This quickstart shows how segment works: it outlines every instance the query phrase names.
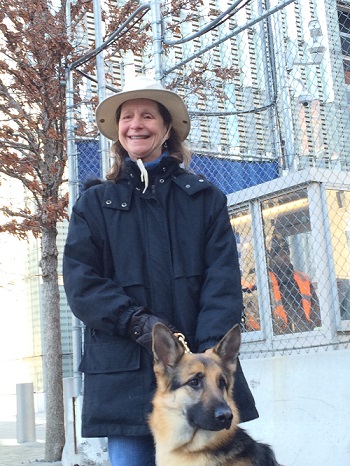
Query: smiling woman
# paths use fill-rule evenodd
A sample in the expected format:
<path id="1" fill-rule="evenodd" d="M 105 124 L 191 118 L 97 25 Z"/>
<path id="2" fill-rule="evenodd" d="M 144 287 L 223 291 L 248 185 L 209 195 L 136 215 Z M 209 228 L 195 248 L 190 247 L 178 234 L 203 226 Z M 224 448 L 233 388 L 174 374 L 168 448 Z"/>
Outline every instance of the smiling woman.
<path id="1" fill-rule="evenodd" d="M 125 160 L 130 159 L 137 162 L 141 173 L 141 178 L 144 183 L 143 192 L 148 188 L 148 173 L 142 164 L 157 159 L 166 150 L 171 156 L 183 163 L 185 168 L 190 164 L 190 152 L 183 142 L 189 133 L 190 123 L 188 112 L 183 100 L 175 93 L 164 89 L 159 82 L 144 76 L 139 76 L 126 85 L 121 93 L 109 97 L 99 104 L 96 111 L 97 123 L 101 133 L 113 141 L 112 152 L 114 156 L 114 163 L 106 178 L 113 181 L 118 178 L 119 172 L 123 169 Z M 135 119 L 142 117 L 142 124 L 140 119 L 138 124 L 146 125 L 146 119 L 153 128 L 153 134 L 161 143 L 159 148 L 155 143 L 148 153 L 146 150 L 146 144 L 143 145 L 142 140 L 138 144 L 138 151 L 135 158 L 128 150 L 129 146 L 120 131 L 120 126 L 124 126 L 124 116 L 127 123 L 134 119 L 133 128 L 135 128 Z M 136 110 L 130 102 L 136 102 L 148 106 L 145 113 L 139 116 L 135 114 Z M 137 131 L 132 133 L 134 137 L 140 137 L 151 136 L 145 126 L 143 134 L 141 131 L 141 126 Z M 123 110 L 123 120 L 120 119 Z M 132 109 L 133 116 L 129 113 Z M 153 126 L 158 124 L 158 129 Z M 156 152 L 157 157 L 153 156 Z"/>
<path id="2" fill-rule="evenodd" d="M 144 162 L 151 162 L 157 159 L 161 155 L 163 145 L 169 137 L 170 125 L 166 125 L 159 109 L 160 104 L 152 100 L 146 99 L 136 99 L 125 102 L 121 107 L 119 122 L 117 121 L 119 141 L 134 162 L 139 158 Z"/>
<path id="3" fill-rule="evenodd" d="M 147 423 L 156 384 L 152 356 L 152 329 L 157 322 L 163 323 L 174 333 L 183 333 L 192 352 L 203 352 L 214 346 L 233 325 L 240 322 L 242 311 L 242 299 L 237 249 L 228 215 L 226 195 L 203 177 L 194 175 L 185 169 L 190 159 L 190 154 L 184 143 L 190 129 L 189 116 L 183 101 L 176 93 L 164 89 L 158 81 L 145 77 L 137 77 L 119 93 L 101 102 L 96 111 L 97 123 L 101 133 L 113 140 L 114 163 L 105 182 L 92 186 L 83 193 L 73 208 L 64 256 L 64 282 L 69 304 L 74 314 L 85 323 L 84 353 L 80 369 L 85 373 L 82 430 L 83 437 L 108 437 L 109 456 L 113 466 L 155 466 L 154 443 Z M 254 400 L 238 363 L 235 399 L 243 422 L 257 417 Z"/>

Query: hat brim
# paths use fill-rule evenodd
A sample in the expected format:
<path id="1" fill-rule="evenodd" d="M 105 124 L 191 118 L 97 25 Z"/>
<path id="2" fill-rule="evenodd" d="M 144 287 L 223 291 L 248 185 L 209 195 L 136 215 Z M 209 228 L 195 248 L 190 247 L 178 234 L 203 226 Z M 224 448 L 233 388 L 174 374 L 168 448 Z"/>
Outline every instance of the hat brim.
<path id="1" fill-rule="evenodd" d="M 96 120 L 98 128 L 102 134 L 113 141 L 118 141 L 118 133 L 116 119 L 116 111 L 126 101 L 140 98 L 153 100 L 163 105 L 169 111 L 172 121 L 172 126 L 182 142 L 186 139 L 190 130 L 190 118 L 186 107 L 181 97 L 172 91 L 162 90 L 143 89 L 125 92 L 111 96 L 102 101 L 97 107 L 96 112 Z"/>

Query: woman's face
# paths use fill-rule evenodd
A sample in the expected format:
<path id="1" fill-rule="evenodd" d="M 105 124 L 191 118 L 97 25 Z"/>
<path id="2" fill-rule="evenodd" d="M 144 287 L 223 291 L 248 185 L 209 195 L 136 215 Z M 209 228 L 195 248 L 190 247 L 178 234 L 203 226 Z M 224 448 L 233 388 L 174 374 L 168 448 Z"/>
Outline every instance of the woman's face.
<path id="1" fill-rule="evenodd" d="M 133 99 L 122 104 L 118 126 L 118 135 L 120 143 L 128 153 L 131 159 L 135 160 L 140 157 L 144 162 L 150 162 L 155 160 L 161 155 L 163 143 L 169 138 L 169 129 L 166 125 L 159 111 L 157 102 L 149 99 Z"/>

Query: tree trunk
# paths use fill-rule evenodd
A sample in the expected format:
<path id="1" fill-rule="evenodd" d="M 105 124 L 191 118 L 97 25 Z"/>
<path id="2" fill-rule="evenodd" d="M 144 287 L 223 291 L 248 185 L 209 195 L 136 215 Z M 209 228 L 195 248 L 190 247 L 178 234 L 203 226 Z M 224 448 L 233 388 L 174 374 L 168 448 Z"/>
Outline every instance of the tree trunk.
<path id="1" fill-rule="evenodd" d="M 42 251 L 41 264 L 43 284 L 42 291 L 43 348 L 44 382 L 44 388 L 46 396 L 46 427 L 45 460 L 50 462 L 59 461 L 61 458 L 65 440 L 64 423 L 63 386 L 62 359 L 61 335 L 60 322 L 60 297 L 58 283 L 58 256 L 56 239 L 58 230 L 54 227 L 48 229 L 44 227 L 42 233 L 41 247 Z"/>

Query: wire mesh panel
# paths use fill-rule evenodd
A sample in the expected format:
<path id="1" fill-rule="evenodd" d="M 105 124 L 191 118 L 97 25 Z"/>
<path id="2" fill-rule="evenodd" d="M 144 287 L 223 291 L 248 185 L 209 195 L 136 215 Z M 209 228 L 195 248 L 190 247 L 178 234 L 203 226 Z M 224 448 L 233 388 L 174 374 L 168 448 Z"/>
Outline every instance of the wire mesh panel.
<path id="1" fill-rule="evenodd" d="M 239 241 L 239 247 L 244 307 L 242 326 L 248 346 L 245 353 L 250 355 L 276 353 L 334 347 L 342 343 L 349 343 L 349 272 L 350 247 L 349 234 L 350 204 L 349 177 L 343 186 L 328 188 L 315 180 L 305 183 L 300 183 L 287 190 L 272 189 L 268 196 L 256 197 L 258 190 L 254 193 L 254 200 L 230 208 L 232 226 Z M 321 175 L 328 177 L 327 171 Z"/>
<path id="2" fill-rule="evenodd" d="M 191 163 L 189 168 L 195 172 L 202 174 L 212 181 L 226 194 L 246 188 L 278 177 L 278 166 L 277 162 L 252 162 L 239 161 L 226 158 L 193 155 Z"/>
<path id="3" fill-rule="evenodd" d="M 190 146 L 196 157 L 192 166 L 195 172 L 208 163 L 208 157 L 216 158 L 216 167 L 221 166 L 219 177 L 215 179 L 213 174 L 209 176 L 214 182 L 226 177 L 234 187 L 236 179 L 240 179 L 241 185 L 232 188 L 238 189 L 269 180 L 272 174 L 269 163 L 274 162 L 278 168 L 280 161 L 280 149 L 277 143 L 275 96 L 273 90 L 273 72 L 269 50 L 269 25 L 267 21 L 260 21 L 249 29 L 248 24 L 259 17 L 259 2 L 230 2 L 226 3 L 211 1 L 198 6 L 197 11 L 189 18 L 184 14 L 178 16 L 171 13 L 169 4 L 165 3 L 162 10 L 165 24 L 165 52 L 163 75 L 165 84 L 178 91 L 184 98 L 190 111 L 192 127 L 189 139 Z M 238 165 L 253 162 L 248 171 Z M 232 160 L 236 162 L 236 170 L 231 170 Z M 179 24 L 177 29 L 171 27 L 175 22 Z M 178 59 L 178 63 L 174 62 L 174 54 Z"/>
<path id="4" fill-rule="evenodd" d="M 85 185 L 95 179 L 101 179 L 102 175 L 101 159 L 100 154 L 99 145 L 98 141 L 94 140 L 83 140 L 81 141 L 77 141 L 76 145 L 77 149 L 77 171 L 79 183 L 79 191 L 83 190 Z"/>

